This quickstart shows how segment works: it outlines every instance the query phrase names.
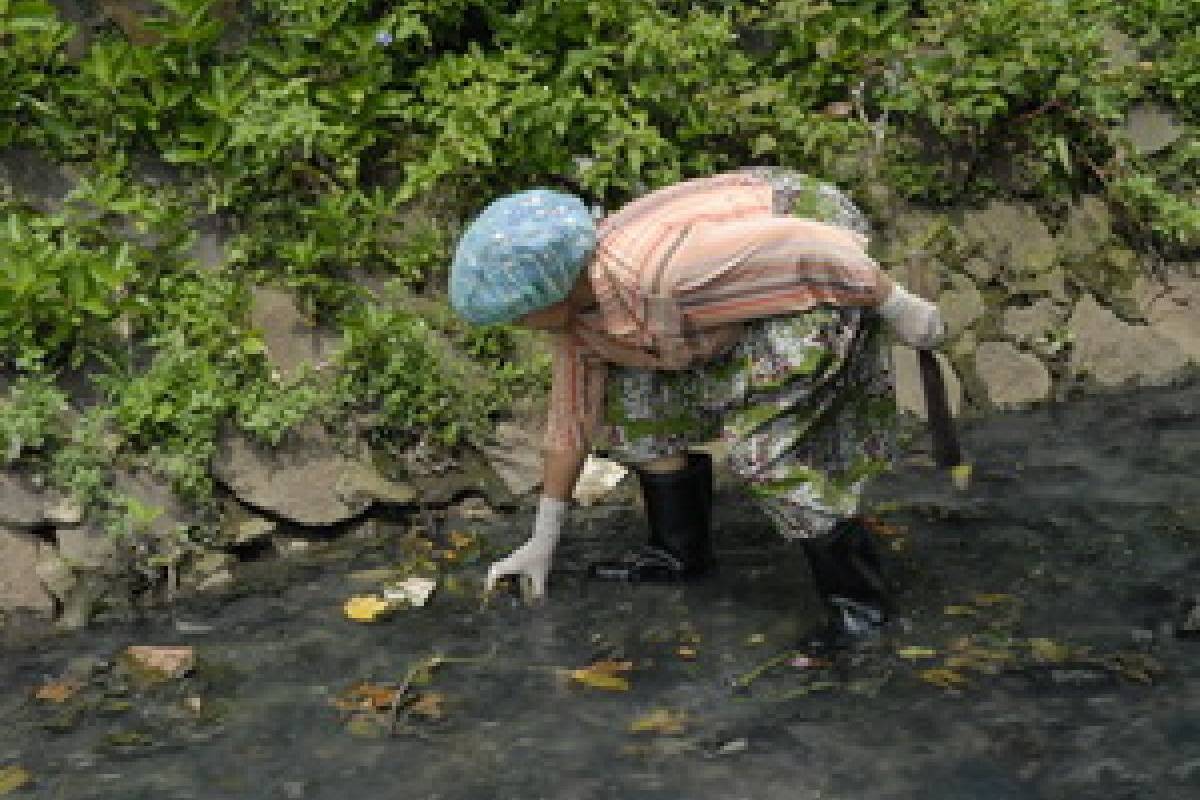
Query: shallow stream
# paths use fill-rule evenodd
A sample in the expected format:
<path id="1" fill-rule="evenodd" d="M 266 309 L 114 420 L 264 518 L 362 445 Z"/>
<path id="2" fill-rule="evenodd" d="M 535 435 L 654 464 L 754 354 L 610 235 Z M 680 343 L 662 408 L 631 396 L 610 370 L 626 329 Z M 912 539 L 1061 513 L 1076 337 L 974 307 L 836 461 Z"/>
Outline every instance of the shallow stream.
<path id="1" fill-rule="evenodd" d="M 382 523 L 366 535 L 315 543 L 301 558 L 249 564 L 233 593 L 156 610 L 135 621 L 105 621 L 84 632 L 0 645 L 0 782 L 25 783 L 8 796 L 82 799 L 399 798 L 442 800 L 699 798 L 765 800 L 1167 800 L 1200 796 L 1200 435 L 1200 385 L 1066 403 L 967 425 L 961 433 L 975 470 L 969 491 L 955 492 L 944 473 L 911 464 L 876 485 L 878 537 L 893 581 L 902 588 L 902 616 L 886 639 L 826 663 L 790 650 L 797 633 L 817 622 L 818 607 L 800 549 L 774 537 L 748 501 L 720 489 L 715 509 L 721 570 L 715 579 L 683 586 L 589 584 L 579 571 L 589 557 L 614 554 L 642 537 L 639 511 L 628 502 L 581 508 L 563 542 L 546 606 L 530 609 L 506 594 L 481 604 L 478 592 L 487 563 L 525 538 L 532 518 L 528 509 L 486 518 L 448 517 L 414 534 L 408 522 Z M 427 604 L 368 624 L 347 620 L 342 604 L 388 569 L 409 560 L 423 537 L 442 581 Z M 191 645 L 197 662 L 187 675 L 149 684 L 119 658 L 128 645 Z M 347 694 L 363 681 L 399 694 L 395 712 L 376 695 Z M 606 660 L 611 671 L 590 684 L 569 673 Z M 74 686 L 61 702 L 33 695 L 56 680 Z"/>

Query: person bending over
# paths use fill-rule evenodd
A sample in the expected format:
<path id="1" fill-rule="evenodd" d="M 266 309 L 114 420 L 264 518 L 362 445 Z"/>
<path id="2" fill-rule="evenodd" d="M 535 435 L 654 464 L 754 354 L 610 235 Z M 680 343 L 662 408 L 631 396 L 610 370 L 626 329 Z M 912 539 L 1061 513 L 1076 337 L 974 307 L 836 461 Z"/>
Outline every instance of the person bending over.
<path id="1" fill-rule="evenodd" d="M 553 334 L 552 385 L 543 448 L 543 481 L 531 538 L 488 570 L 487 590 L 506 574 L 520 577 L 534 598 L 543 597 L 553 554 L 568 516 L 569 502 L 586 456 L 594 448 L 631 467 L 639 477 L 650 532 L 646 545 L 620 558 L 589 565 L 592 577 L 655 581 L 698 578 L 716 567 L 711 534 L 712 458 L 691 448 L 719 439 L 730 467 L 782 535 L 802 545 L 828 618 L 807 640 L 812 646 L 839 647 L 878 633 L 894 613 L 895 602 L 859 507 L 865 482 L 894 465 L 896 412 L 883 322 L 908 346 L 933 349 L 946 335 L 937 307 L 892 281 L 866 253 L 870 224 L 837 188 L 786 169 L 753 167 L 680 182 L 648 193 L 595 222 L 580 197 L 548 189 L 534 189 L 495 200 L 467 227 L 457 246 L 450 274 L 450 300 L 455 311 L 474 324 L 510 322 Z"/>

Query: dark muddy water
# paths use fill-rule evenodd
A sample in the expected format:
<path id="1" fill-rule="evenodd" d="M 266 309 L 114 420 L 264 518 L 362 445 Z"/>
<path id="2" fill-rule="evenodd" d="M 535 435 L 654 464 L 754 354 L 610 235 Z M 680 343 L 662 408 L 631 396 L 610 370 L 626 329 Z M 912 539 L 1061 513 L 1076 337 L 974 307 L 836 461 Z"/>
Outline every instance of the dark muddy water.
<path id="1" fill-rule="evenodd" d="M 370 587 L 350 574 L 401 562 L 400 524 L 380 526 L 379 535 L 316 545 L 303 560 L 249 565 L 235 593 L 153 612 L 136 622 L 108 622 L 84 633 L 4 646 L 0 653 L 0 771 L 19 765 L 32 779 L 11 797 L 80 798 L 420 798 L 440 800 L 518 798 L 716 798 L 862 800 L 1179 800 L 1200 797 L 1200 643 L 1195 598 L 1200 592 L 1200 385 L 1076 402 L 965 427 L 963 440 L 975 466 L 971 490 L 957 493 L 932 469 L 913 464 L 877 484 L 879 535 L 893 580 L 902 588 L 903 617 L 888 638 L 827 664 L 792 665 L 790 643 L 819 613 L 802 555 L 767 531 L 766 521 L 732 491 L 718 491 L 719 577 L 686 587 L 589 584 L 578 571 L 589 556 L 614 553 L 642 537 L 639 513 L 628 503 L 579 510 L 562 546 L 548 604 L 532 610 L 505 596 L 482 607 L 477 594 L 487 562 L 527 536 L 530 510 L 484 519 L 447 518 L 433 540 L 455 531 L 481 535 L 490 550 L 470 564 L 444 563 L 441 584 L 428 604 L 367 625 L 343 617 L 343 600 Z M 434 654 L 466 659 L 433 666 L 405 694 L 425 703 L 400 714 L 354 715 L 331 702 L 356 683 L 395 684 Z M 199 661 L 190 675 L 145 688 L 126 673 L 116 656 L 130 644 L 193 645 Z M 627 692 L 586 686 L 563 673 L 602 659 L 629 663 Z M 38 685 L 73 675 L 83 686 L 62 704 L 32 698 Z M 678 726 L 634 733 L 630 725 L 655 711 Z"/>

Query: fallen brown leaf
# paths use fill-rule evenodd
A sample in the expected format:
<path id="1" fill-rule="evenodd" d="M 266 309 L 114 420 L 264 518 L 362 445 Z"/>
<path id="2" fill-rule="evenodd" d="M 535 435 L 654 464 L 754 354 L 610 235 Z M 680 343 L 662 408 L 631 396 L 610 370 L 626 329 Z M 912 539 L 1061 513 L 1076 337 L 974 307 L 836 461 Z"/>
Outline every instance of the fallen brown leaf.
<path id="1" fill-rule="evenodd" d="M 572 679 L 590 687 L 619 691 L 627 691 L 630 687 L 628 679 L 618 674 L 632 669 L 632 662 L 607 660 L 594 663 L 584 668 L 571 670 L 569 674 Z"/>
<path id="2" fill-rule="evenodd" d="M 83 686 L 76 681 L 64 680 L 62 681 L 53 681 L 38 688 L 35 694 L 35 699 L 61 703 L 69 699 Z"/>
<path id="3" fill-rule="evenodd" d="M 16 765 L 0 768 L 0 795 L 6 795 L 23 787 L 32 780 L 32 775 L 28 771 L 21 767 Z"/>
<path id="4" fill-rule="evenodd" d="M 364 682 L 356 684 L 348 689 L 339 696 L 332 699 L 331 703 L 340 709 L 347 711 L 372 710 L 377 711 L 390 709 L 397 697 L 397 690 Z"/>
<path id="5" fill-rule="evenodd" d="M 444 695 L 438 692 L 423 692 L 413 704 L 408 707 L 409 713 L 424 717 L 428 719 L 439 720 L 445 716 L 442 706 Z"/>
<path id="6" fill-rule="evenodd" d="M 143 669 L 158 673 L 167 678 L 179 677 L 191 670 L 195 662 L 194 649 L 190 646 L 128 646 L 124 654 L 137 666 Z"/>
<path id="7" fill-rule="evenodd" d="M 956 689 L 966 685 L 967 681 L 965 677 L 951 669 L 941 668 L 935 668 L 923 670 L 918 674 L 923 680 L 943 688 L 952 689 Z"/>
<path id="8" fill-rule="evenodd" d="M 630 726 L 630 731 L 634 733 L 653 733 L 669 735 L 683 733 L 687 722 L 687 715 L 683 712 L 677 712 L 666 709 L 656 709 L 633 721 Z"/>

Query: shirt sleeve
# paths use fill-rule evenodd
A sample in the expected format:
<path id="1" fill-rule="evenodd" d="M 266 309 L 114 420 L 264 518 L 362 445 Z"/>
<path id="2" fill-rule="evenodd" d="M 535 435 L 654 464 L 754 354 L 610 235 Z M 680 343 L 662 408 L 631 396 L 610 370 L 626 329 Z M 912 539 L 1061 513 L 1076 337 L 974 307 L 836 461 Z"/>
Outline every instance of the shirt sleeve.
<path id="1" fill-rule="evenodd" d="M 555 334 L 553 343 L 552 382 L 548 407 L 548 419 L 542 446 L 548 451 L 575 451 L 589 449 L 601 418 L 607 370 L 604 361 L 589 354 L 585 345 L 570 332 Z"/>

